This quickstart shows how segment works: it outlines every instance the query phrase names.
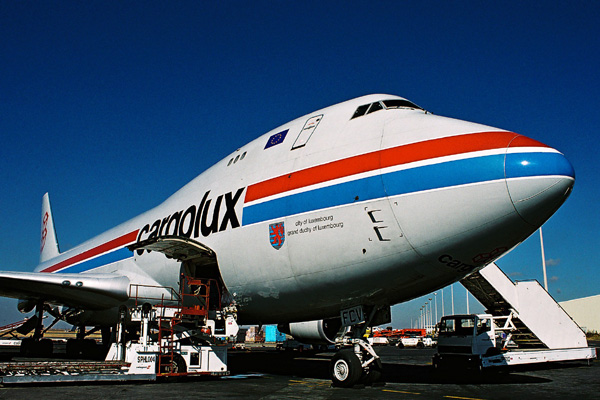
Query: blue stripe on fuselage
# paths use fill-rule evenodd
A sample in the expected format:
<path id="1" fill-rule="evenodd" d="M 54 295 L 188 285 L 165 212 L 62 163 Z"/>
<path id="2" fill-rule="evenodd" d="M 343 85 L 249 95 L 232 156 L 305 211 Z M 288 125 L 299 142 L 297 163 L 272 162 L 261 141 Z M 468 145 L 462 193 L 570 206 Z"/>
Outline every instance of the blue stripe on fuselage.
<path id="1" fill-rule="evenodd" d="M 64 273 L 79 273 L 91 270 L 92 269 L 130 258 L 133 256 L 132 252 L 126 248 L 122 248 L 115 251 L 108 253 L 102 255 L 97 257 L 63 269 L 55 272 Z"/>
<path id="2" fill-rule="evenodd" d="M 561 153 L 515 153 L 511 154 L 507 154 L 505 170 L 506 172 L 506 178 L 515 178 L 533 176 L 543 176 L 554 175 L 575 177 L 575 173 L 573 168 L 569 161 Z"/>
<path id="3" fill-rule="evenodd" d="M 288 196 L 245 207 L 243 212 L 242 225 L 247 225 L 307 212 L 386 197 L 467 184 L 505 179 L 505 155 L 507 166 L 506 177 L 510 178 L 545 175 L 565 175 L 572 176 L 572 170 L 568 171 L 562 154 L 554 153 L 518 153 L 507 155 L 503 154 L 477 157 L 412 168 L 355 180 Z M 529 163 L 527 168 L 517 167 L 525 158 Z"/>

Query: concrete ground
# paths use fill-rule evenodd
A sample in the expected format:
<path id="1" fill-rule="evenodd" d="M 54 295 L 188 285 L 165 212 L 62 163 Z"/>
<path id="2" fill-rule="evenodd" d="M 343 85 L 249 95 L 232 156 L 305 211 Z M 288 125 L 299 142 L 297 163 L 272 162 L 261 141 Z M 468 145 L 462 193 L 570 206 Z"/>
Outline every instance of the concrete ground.
<path id="1" fill-rule="evenodd" d="M 459 370 L 436 374 L 431 367 L 432 349 L 398 349 L 394 347 L 380 347 L 376 349 L 382 358 L 384 369 L 383 381 L 381 385 L 343 389 L 331 387 L 328 372 L 328 364 L 333 353 L 320 353 L 316 354 L 278 351 L 256 348 L 249 352 L 231 352 L 229 356 L 230 377 L 207 379 L 192 378 L 164 381 L 156 383 L 16 386 L 0 388 L 0 399 L 21 399 L 25 398 L 46 399 L 84 398 L 89 400 L 112 398 L 143 399 L 196 399 L 200 398 L 281 399 L 345 399 L 349 398 L 374 399 L 524 399 L 543 398 L 547 399 L 598 398 L 600 391 L 600 362 L 594 361 L 588 366 L 586 362 L 565 363 L 518 369 L 514 371 L 479 375 L 473 372 Z"/>

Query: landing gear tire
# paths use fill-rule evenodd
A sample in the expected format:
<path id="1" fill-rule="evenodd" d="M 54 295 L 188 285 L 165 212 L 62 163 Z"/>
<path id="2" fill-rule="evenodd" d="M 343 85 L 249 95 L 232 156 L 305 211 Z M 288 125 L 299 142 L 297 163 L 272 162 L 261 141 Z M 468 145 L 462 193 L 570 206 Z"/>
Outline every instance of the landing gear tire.
<path id="1" fill-rule="evenodd" d="M 363 375 L 361 379 L 361 383 L 368 385 L 372 385 L 376 383 L 381 381 L 383 369 L 383 367 L 380 359 L 376 359 L 372 364 L 369 369 L 367 373 Z"/>
<path id="2" fill-rule="evenodd" d="M 21 356 L 28 357 L 42 357 L 47 358 L 52 356 L 53 352 L 53 342 L 49 339 L 34 340 L 33 338 L 24 338 L 21 342 L 20 352 Z"/>
<path id="3" fill-rule="evenodd" d="M 35 344 L 35 341 L 31 338 L 25 338 L 21 340 L 20 351 L 20 355 L 24 357 L 29 357 L 34 355 L 33 352 L 33 348 Z"/>
<path id="4" fill-rule="evenodd" d="M 53 343 L 51 339 L 41 339 L 39 342 L 39 346 L 38 350 L 41 356 L 44 357 L 52 357 L 53 351 Z"/>
<path id="5" fill-rule="evenodd" d="M 362 367 L 360 361 L 352 349 L 342 349 L 335 354 L 330 364 L 331 376 L 333 386 L 348 388 L 353 386 L 358 383 L 362 375 Z"/>
<path id="6" fill-rule="evenodd" d="M 72 359 L 95 359 L 99 357 L 100 352 L 97 344 L 95 340 L 91 339 L 68 339 L 66 346 L 66 354 L 67 358 Z"/>
<path id="7" fill-rule="evenodd" d="M 476 362 L 475 369 L 476 373 L 480 376 L 483 375 L 484 371 L 483 366 L 481 361 L 479 360 L 480 361 Z"/>
<path id="8" fill-rule="evenodd" d="M 451 363 L 445 358 L 440 357 L 438 353 L 435 353 L 432 359 L 432 366 L 435 372 L 436 371 L 444 371 L 449 369 L 449 365 L 451 365 Z"/>
<path id="9" fill-rule="evenodd" d="M 77 359 L 81 357 L 81 348 L 82 350 L 81 340 L 75 339 L 68 339 L 66 345 L 66 355 L 68 359 Z"/>
<path id="10" fill-rule="evenodd" d="M 185 361 L 182 356 L 178 354 L 174 354 L 172 361 L 169 356 L 161 356 L 161 360 L 160 367 L 157 363 L 157 369 L 159 373 L 164 374 L 182 374 L 187 372 L 187 367 Z"/>

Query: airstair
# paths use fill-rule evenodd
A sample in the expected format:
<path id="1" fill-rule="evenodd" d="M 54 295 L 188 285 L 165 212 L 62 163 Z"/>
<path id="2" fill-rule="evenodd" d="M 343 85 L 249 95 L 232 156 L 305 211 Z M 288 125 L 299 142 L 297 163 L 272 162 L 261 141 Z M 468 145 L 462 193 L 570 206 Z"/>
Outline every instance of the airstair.
<path id="1" fill-rule="evenodd" d="M 508 333 L 512 341 L 520 348 L 570 349 L 574 348 L 587 347 L 586 335 L 575 322 L 537 281 L 522 281 L 514 282 L 500 270 L 497 264 L 493 263 L 460 281 L 462 285 L 487 309 L 487 313 L 492 315 L 497 319 L 504 319 L 504 326 L 500 328 Z"/>

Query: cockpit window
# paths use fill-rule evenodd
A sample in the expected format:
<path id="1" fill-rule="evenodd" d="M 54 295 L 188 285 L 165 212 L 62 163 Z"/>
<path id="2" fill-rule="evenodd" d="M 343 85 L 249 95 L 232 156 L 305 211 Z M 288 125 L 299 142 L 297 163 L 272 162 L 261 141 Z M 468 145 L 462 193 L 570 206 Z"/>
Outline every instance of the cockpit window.
<path id="1" fill-rule="evenodd" d="M 380 110 L 384 108 L 383 107 L 380 102 L 374 102 L 376 103 L 372 103 L 371 106 L 368 111 L 367 114 L 369 114 Z"/>
<path id="2" fill-rule="evenodd" d="M 384 105 L 385 105 L 386 109 L 407 108 L 410 108 L 422 110 L 422 108 L 407 100 L 401 99 L 395 99 L 391 100 L 387 100 L 383 101 Z"/>
<path id="3" fill-rule="evenodd" d="M 425 111 L 424 109 L 409 101 L 404 99 L 390 99 L 376 102 L 369 104 L 359 106 L 355 111 L 351 119 L 352 119 L 368 114 L 384 109 L 388 110 L 391 109 L 397 109 L 406 108 L 420 110 Z"/>
<path id="4" fill-rule="evenodd" d="M 351 119 L 356 118 L 365 114 L 370 105 L 371 104 L 365 104 L 367 105 L 362 105 L 357 108 Z"/>

